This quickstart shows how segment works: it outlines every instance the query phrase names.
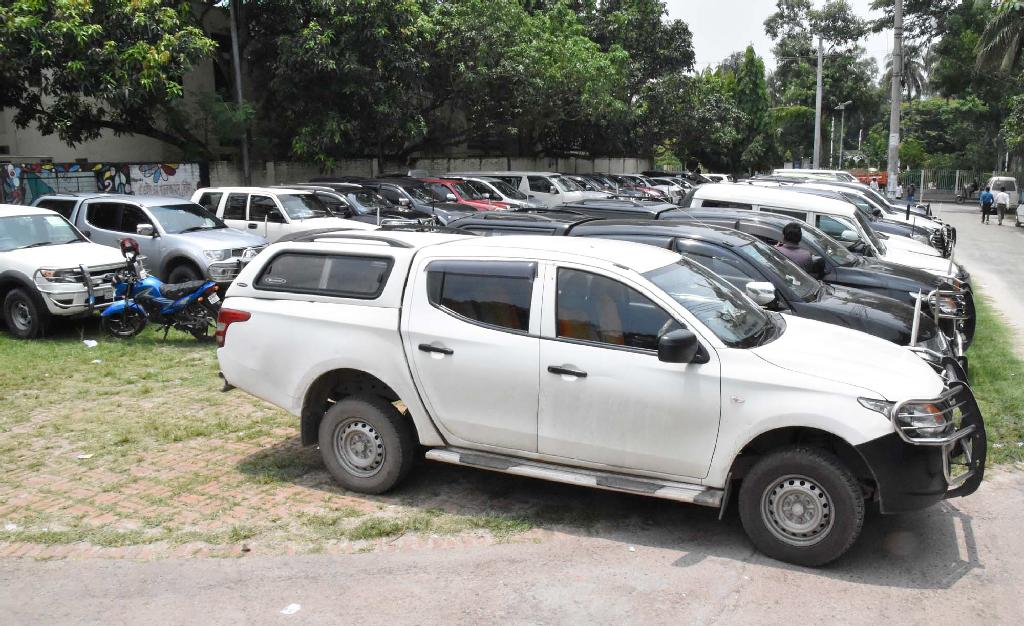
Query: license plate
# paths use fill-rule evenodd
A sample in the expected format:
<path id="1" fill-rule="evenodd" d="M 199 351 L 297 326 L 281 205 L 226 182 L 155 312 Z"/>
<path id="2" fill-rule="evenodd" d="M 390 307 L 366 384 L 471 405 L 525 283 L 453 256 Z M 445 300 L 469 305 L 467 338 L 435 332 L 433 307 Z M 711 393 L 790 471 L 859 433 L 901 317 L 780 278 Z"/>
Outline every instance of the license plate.
<path id="1" fill-rule="evenodd" d="M 208 302 L 211 304 L 218 304 L 221 300 L 219 296 L 215 293 L 212 293 L 208 298 Z"/>

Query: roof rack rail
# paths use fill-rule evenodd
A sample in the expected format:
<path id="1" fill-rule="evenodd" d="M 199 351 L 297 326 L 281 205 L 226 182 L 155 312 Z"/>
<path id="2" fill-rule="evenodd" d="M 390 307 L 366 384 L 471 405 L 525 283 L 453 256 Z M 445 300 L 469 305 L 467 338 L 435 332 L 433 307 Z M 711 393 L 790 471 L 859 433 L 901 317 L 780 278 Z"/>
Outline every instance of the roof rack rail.
<path id="1" fill-rule="evenodd" d="M 420 223 L 416 224 L 384 224 L 379 227 L 379 231 L 410 232 L 419 232 L 466 235 L 469 234 L 474 235 L 477 233 L 468 233 L 465 231 L 436 224 L 427 224 Z"/>
<path id="2" fill-rule="evenodd" d="M 318 230 L 307 231 L 284 236 L 276 241 L 281 242 L 310 242 L 327 239 L 350 240 L 364 240 L 384 243 L 392 247 L 407 248 L 414 248 L 414 244 L 390 237 L 368 233 L 364 231 L 337 229 L 322 229 Z"/>

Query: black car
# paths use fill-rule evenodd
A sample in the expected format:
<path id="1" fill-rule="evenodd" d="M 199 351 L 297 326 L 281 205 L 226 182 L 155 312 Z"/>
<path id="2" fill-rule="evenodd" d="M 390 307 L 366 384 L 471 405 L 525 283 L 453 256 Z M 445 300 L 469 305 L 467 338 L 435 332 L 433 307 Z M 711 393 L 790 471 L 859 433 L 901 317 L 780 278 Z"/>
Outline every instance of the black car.
<path id="1" fill-rule="evenodd" d="M 678 206 L 663 200 L 615 198 L 601 198 L 563 204 L 559 208 L 595 217 L 608 218 L 657 219 L 663 219 L 674 211 L 680 210 Z"/>
<path id="2" fill-rule="evenodd" d="M 878 259 L 852 254 L 841 244 L 810 224 L 799 221 L 803 233 L 801 246 L 820 259 L 821 267 L 816 277 L 830 284 L 870 291 L 914 306 L 918 292 L 925 295 L 936 292 L 929 303 L 930 312 L 953 343 L 962 342 L 961 354 L 973 341 L 976 323 L 976 314 L 972 291 L 969 283 L 952 284 L 944 279 L 922 270 Z M 758 238 L 773 246 L 782 241 L 782 228 L 795 220 L 774 214 L 717 208 L 712 210 L 690 209 L 678 211 L 670 215 L 671 219 L 693 220 L 706 224 L 728 227 Z"/>
<path id="3" fill-rule="evenodd" d="M 332 214 L 352 220 L 376 225 L 389 224 L 404 224 L 419 223 L 428 217 L 401 206 L 392 204 L 374 191 L 354 183 L 301 183 L 287 186 L 278 186 L 312 191 L 314 195 L 328 206 Z"/>
<path id="4" fill-rule="evenodd" d="M 402 177 L 389 179 L 340 177 L 344 180 L 334 180 L 330 177 L 313 178 L 311 182 L 320 184 L 330 182 L 356 183 L 379 194 L 392 204 L 423 215 L 436 218 L 439 223 L 446 224 L 450 221 L 477 211 L 473 208 L 463 204 L 439 201 L 427 188 L 423 183 L 416 179 Z"/>
<path id="5" fill-rule="evenodd" d="M 480 212 L 454 220 L 447 225 L 451 228 L 472 233 L 490 235 L 564 235 L 576 225 L 597 219 L 574 211 L 555 209 L 550 210 L 538 209 L 520 209 L 507 211 L 492 211 Z"/>

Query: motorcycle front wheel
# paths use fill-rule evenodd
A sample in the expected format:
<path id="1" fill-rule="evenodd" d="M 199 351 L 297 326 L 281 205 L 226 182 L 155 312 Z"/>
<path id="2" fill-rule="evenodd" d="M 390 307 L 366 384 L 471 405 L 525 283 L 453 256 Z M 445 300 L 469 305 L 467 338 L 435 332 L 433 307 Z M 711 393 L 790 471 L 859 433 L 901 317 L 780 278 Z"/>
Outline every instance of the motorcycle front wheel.
<path id="1" fill-rule="evenodd" d="M 123 312 L 107 316 L 101 318 L 101 326 L 107 333 L 114 337 L 124 339 L 130 338 L 139 334 L 145 327 L 147 323 L 147 319 L 142 313 L 135 309 L 131 308 Z"/>

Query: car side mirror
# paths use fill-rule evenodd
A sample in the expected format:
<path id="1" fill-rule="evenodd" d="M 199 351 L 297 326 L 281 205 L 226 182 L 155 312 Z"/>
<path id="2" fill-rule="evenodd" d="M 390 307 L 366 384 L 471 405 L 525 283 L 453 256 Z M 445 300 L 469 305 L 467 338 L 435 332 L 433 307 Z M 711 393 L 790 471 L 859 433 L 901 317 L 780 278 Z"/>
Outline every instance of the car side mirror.
<path id="1" fill-rule="evenodd" d="M 776 292 L 773 284 L 769 282 L 748 282 L 745 286 L 746 294 L 756 303 L 761 306 L 767 306 L 776 300 Z"/>
<path id="2" fill-rule="evenodd" d="M 136 234 L 147 237 L 153 237 L 155 234 L 155 227 L 151 224 L 138 224 L 136 227 Z"/>
<path id="3" fill-rule="evenodd" d="M 456 197 L 453 193 L 447 193 L 445 197 L 448 202 L 456 202 L 457 198 Z"/>
<path id="4" fill-rule="evenodd" d="M 874 217 L 879 218 L 883 217 L 883 211 L 879 209 L 874 209 L 873 214 Z"/>
<path id="5" fill-rule="evenodd" d="M 678 329 L 667 332 L 659 337 L 658 346 L 658 355 L 659 361 L 667 363 L 690 363 L 694 361 L 700 348 L 699 341 L 694 333 L 686 329 Z"/>
<path id="6" fill-rule="evenodd" d="M 812 255 L 812 260 L 810 269 L 810 273 L 816 278 L 822 278 L 825 274 L 825 270 L 826 268 L 824 258 L 818 255 Z"/>
<path id="7" fill-rule="evenodd" d="M 549 188 L 549 193 L 552 194 L 558 194 L 559 192 L 557 188 L 558 187 L 552 186 L 550 187 Z"/>
<path id="8" fill-rule="evenodd" d="M 403 197 L 398 199 L 398 205 L 400 206 L 407 207 L 411 205 L 411 203 L 410 199 Z"/>
<path id="9" fill-rule="evenodd" d="M 852 230 L 844 230 L 840 235 L 840 239 L 845 242 L 856 242 L 860 240 L 856 232 Z"/>

